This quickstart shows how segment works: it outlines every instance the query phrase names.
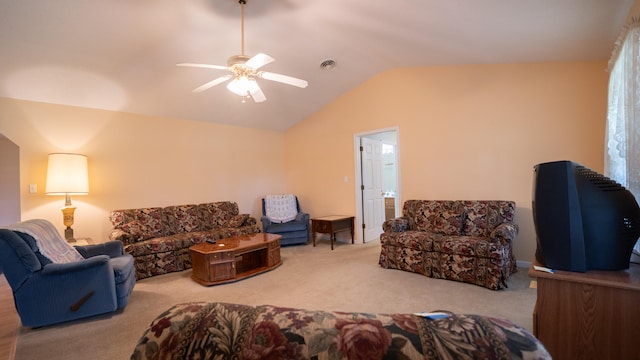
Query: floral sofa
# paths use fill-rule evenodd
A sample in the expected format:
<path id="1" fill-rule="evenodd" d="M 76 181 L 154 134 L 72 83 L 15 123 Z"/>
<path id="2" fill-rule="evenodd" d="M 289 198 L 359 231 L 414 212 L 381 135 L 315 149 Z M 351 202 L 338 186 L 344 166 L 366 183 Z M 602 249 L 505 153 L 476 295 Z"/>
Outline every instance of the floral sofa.
<path id="1" fill-rule="evenodd" d="M 460 315 L 449 313 L 443 319 L 430 319 L 412 314 L 375 314 L 317 311 L 277 307 L 267 305 L 253 306 L 224 303 L 195 302 L 175 305 L 161 314 L 152 322 L 139 340 L 130 358 L 134 360 L 153 359 L 347 359 L 355 360 L 398 359 L 552 359 L 545 348 L 531 333 L 508 320 L 476 315 Z"/>
<path id="2" fill-rule="evenodd" d="M 216 240 L 240 235 L 251 234 L 260 232 L 256 219 L 247 214 L 240 214 L 237 203 L 229 201 L 223 201 L 193 205 L 185 205 L 118 210 L 111 211 L 110 218 L 113 228 L 108 237 L 112 240 L 119 240 L 123 242 L 125 251 L 133 256 L 136 272 L 136 276 L 138 280 L 156 275 L 185 270 L 191 268 L 191 262 L 189 247 L 207 240 Z"/>
<path id="3" fill-rule="evenodd" d="M 512 249 L 512 243 L 518 232 L 518 226 L 514 223 L 515 203 L 511 201 L 489 200 L 483 201 L 409 200 L 403 204 L 403 217 L 388 220 L 383 223 L 384 233 L 380 235 L 381 249 L 379 263 L 382 268 L 398 269 L 422 274 L 429 277 L 459 281 L 478 285 L 494 290 L 507 287 L 506 281 L 512 273 L 518 271 Z"/>

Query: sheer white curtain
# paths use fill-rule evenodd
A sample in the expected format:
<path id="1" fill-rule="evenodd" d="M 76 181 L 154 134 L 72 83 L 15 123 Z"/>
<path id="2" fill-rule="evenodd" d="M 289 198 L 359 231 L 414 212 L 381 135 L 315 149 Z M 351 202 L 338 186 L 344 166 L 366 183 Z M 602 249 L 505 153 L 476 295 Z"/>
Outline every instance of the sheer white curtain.
<path id="1" fill-rule="evenodd" d="M 617 42 L 613 55 L 609 63 L 610 78 L 609 83 L 609 98 L 605 145 L 605 174 L 625 186 L 633 193 L 637 200 L 640 200 L 640 17 L 631 17 Z M 640 254 L 640 240 L 633 249 Z"/>

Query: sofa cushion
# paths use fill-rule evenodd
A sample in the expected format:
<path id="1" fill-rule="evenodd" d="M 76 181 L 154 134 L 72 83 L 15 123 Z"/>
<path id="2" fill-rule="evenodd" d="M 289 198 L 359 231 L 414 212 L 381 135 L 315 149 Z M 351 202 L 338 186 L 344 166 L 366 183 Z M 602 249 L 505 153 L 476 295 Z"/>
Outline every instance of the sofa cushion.
<path id="1" fill-rule="evenodd" d="M 412 229 L 420 231 L 426 231 L 433 232 L 445 235 L 460 235 L 462 231 L 463 218 L 464 214 L 464 209 L 458 201 L 439 201 L 419 200 L 413 203 L 412 215 L 406 215 L 409 219 Z"/>
<path id="2" fill-rule="evenodd" d="M 163 215 L 165 218 L 165 222 L 167 225 L 167 231 L 165 235 L 169 235 L 192 232 L 201 230 L 201 225 L 198 216 L 198 209 L 196 205 L 180 205 L 176 206 L 168 206 L 163 209 Z"/>
<path id="3" fill-rule="evenodd" d="M 121 226 L 120 229 L 130 235 L 134 241 L 140 241 L 150 237 L 151 234 L 146 225 L 142 224 L 139 220 L 135 220 Z"/>
<path id="4" fill-rule="evenodd" d="M 505 257 L 505 247 L 503 244 L 491 242 L 488 238 L 484 237 L 470 236 L 444 236 L 439 239 L 436 239 L 433 244 L 434 251 L 438 253 L 463 255 L 467 256 L 499 259 Z"/>
<path id="5" fill-rule="evenodd" d="M 308 224 L 302 222 L 294 221 L 284 223 L 271 223 L 265 230 L 265 232 L 275 233 L 281 235 L 285 235 L 283 234 L 287 232 L 300 231 L 304 231 L 306 232 L 308 228 Z"/>
<path id="6" fill-rule="evenodd" d="M 489 237 L 492 231 L 501 223 L 512 223 L 515 210 L 515 203 L 508 201 L 462 201 L 465 216 L 463 226 L 463 234 L 470 236 L 478 236 Z"/>
<path id="7" fill-rule="evenodd" d="M 184 238 L 180 234 L 171 236 L 154 238 L 146 240 L 125 246 L 124 251 L 134 256 L 138 256 L 159 253 L 178 250 L 184 248 Z"/>
<path id="8" fill-rule="evenodd" d="M 183 258 L 177 256 L 177 252 L 171 251 L 165 251 L 167 252 L 162 252 L 139 256 L 135 256 L 134 267 L 135 267 L 136 277 L 138 280 L 158 275 L 184 270 Z"/>
<path id="9" fill-rule="evenodd" d="M 198 210 L 198 216 L 201 223 L 201 230 L 213 230 L 213 229 L 226 227 L 230 219 L 234 216 L 239 214 L 238 206 L 235 202 L 227 201 L 223 201 L 221 202 L 217 202 L 200 204 L 197 206 Z"/>
<path id="10" fill-rule="evenodd" d="M 380 235 L 380 243 L 385 246 L 387 245 L 408 248 L 423 251 L 433 251 L 433 243 L 438 239 L 442 238 L 443 235 L 429 232 L 410 230 L 409 231 L 393 233 L 395 232 L 384 233 Z"/>
<path id="11" fill-rule="evenodd" d="M 136 221 L 138 222 L 133 224 L 145 225 L 144 231 L 142 234 L 142 239 L 145 239 L 164 236 L 165 226 L 162 208 L 158 207 L 152 208 L 143 208 L 120 211 L 128 221 L 120 226 L 116 226 L 116 228 L 121 228 L 125 225 L 131 222 Z"/>
<path id="12" fill-rule="evenodd" d="M 150 208 L 129 209 L 119 210 L 113 210 L 110 215 L 110 220 L 114 227 L 114 229 L 122 229 L 123 226 L 133 221 L 135 221 L 146 226 L 143 238 L 145 239 L 153 237 L 164 236 L 164 221 L 162 208 L 158 207 L 154 207 Z"/>

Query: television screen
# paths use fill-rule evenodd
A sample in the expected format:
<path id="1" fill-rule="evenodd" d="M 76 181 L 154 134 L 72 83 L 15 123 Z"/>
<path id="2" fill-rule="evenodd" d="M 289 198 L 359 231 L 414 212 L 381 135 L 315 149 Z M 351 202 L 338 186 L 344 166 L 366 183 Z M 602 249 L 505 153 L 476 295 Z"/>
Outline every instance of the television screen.
<path id="1" fill-rule="evenodd" d="M 640 236 L 640 209 L 633 194 L 627 189 L 611 179 L 575 162 L 565 160 L 538 164 L 534 167 L 532 205 L 534 223 L 537 239 L 536 260 L 544 266 L 552 269 L 582 272 L 590 270 L 622 270 L 628 268 L 633 247 Z"/>

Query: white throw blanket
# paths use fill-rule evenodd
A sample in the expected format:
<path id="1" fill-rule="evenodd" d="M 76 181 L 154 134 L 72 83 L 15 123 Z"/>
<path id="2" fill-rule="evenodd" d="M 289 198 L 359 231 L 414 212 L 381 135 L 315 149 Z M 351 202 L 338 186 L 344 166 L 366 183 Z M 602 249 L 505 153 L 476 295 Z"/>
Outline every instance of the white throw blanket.
<path id="1" fill-rule="evenodd" d="M 35 239 L 39 252 L 54 263 L 66 263 L 79 261 L 84 259 L 80 253 L 64 239 L 60 235 L 52 223 L 43 219 L 32 219 L 2 227 L 9 230 L 25 233 L 32 236 Z"/>
<path id="2" fill-rule="evenodd" d="M 273 222 L 282 223 L 294 220 L 298 214 L 296 203 L 296 199 L 295 195 L 289 194 L 283 195 L 266 195 L 265 200 L 265 215 Z"/>

